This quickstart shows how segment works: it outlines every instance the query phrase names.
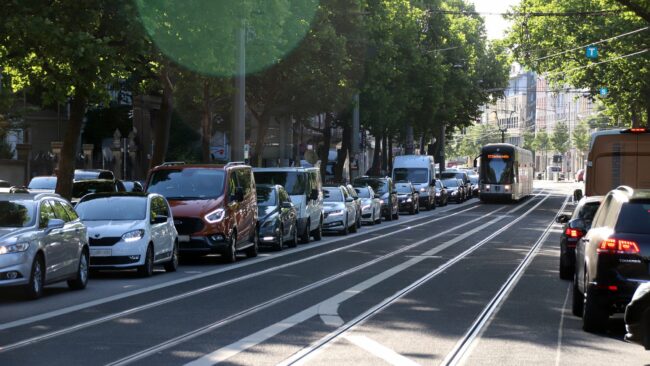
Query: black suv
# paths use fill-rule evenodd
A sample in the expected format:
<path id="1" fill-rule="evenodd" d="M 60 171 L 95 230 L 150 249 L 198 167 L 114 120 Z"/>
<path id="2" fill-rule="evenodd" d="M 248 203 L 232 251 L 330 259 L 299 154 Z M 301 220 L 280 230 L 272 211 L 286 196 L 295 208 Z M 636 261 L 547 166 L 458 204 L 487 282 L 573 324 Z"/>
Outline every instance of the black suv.
<path id="1" fill-rule="evenodd" d="M 397 195 L 397 191 L 391 177 L 372 177 L 364 176 L 354 179 L 353 186 L 360 187 L 370 186 L 374 190 L 376 197 L 380 199 L 382 216 L 388 221 L 399 218 L 399 203 Z"/>
<path id="2" fill-rule="evenodd" d="M 573 314 L 583 317 L 583 329 L 587 331 L 604 331 L 610 315 L 617 312 L 622 312 L 630 301 L 639 283 L 650 280 L 650 272 L 648 268 L 650 261 L 650 190 L 637 190 L 627 187 L 620 187 L 609 192 L 596 213 L 590 230 L 579 242 L 576 248 L 576 268 L 573 288 Z"/>

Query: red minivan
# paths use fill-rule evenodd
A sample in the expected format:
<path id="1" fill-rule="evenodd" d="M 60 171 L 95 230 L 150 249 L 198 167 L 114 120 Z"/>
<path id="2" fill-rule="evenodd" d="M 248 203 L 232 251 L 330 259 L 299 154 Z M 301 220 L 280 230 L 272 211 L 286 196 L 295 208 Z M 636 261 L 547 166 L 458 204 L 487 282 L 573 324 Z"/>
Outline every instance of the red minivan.
<path id="1" fill-rule="evenodd" d="M 180 255 L 201 255 L 213 253 L 220 253 L 226 262 L 235 262 L 237 251 L 244 251 L 248 257 L 254 257 L 258 254 L 257 203 L 255 184 L 251 166 L 234 162 L 224 165 L 196 165 L 181 163 L 166 163 L 150 170 L 145 191 L 161 194 L 169 201 L 172 210 L 175 226 L 178 232 L 179 249 Z"/>

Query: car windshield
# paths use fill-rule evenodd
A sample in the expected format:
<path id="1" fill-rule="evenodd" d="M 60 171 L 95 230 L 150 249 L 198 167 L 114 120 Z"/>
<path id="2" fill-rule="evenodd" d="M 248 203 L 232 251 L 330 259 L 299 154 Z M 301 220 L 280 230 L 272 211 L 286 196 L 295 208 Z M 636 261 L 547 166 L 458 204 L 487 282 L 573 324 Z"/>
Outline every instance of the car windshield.
<path id="1" fill-rule="evenodd" d="M 444 185 L 447 187 L 458 187 L 458 181 L 455 179 L 445 179 L 444 181 Z"/>
<path id="2" fill-rule="evenodd" d="M 469 177 L 470 181 L 473 185 L 478 184 L 479 179 L 478 175 L 470 175 Z"/>
<path id="3" fill-rule="evenodd" d="M 583 219 L 588 225 L 593 220 L 594 216 L 600 205 L 600 202 L 588 202 L 590 203 L 585 203 L 579 210 L 577 217 Z"/>
<path id="4" fill-rule="evenodd" d="M 364 178 L 358 178 L 353 182 L 357 185 L 367 185 L 371 187 L 377 194 L 382 194 L 387 192 L 387 181 L 386 181 L 382 179 Z"/>
<path id="5" fill-rule="evenodd" d="M 188 168 L 183 169 L 166 169 L 155 171 L 151 178 L 147 191 L 160 194 L 170 200 L 215 199 L 223 195 L 225 171 L 220 169 Z"/>
<path id="6" fill-rule="evenodd" d="M 428 183 L 428 169 L 424 168 L 395 168 L 393 171 L 393 179 L 396 181 L 409 181 L 413 183 Z"/>
<path id="7" fill-rule="evenodd" d="M 273 206 L 277 205 L 276 194 L 276 190 L 270 187 L 258 186 L 256 187 L 257 197 L 257 202 L 258 206 Z"/>
<path id="8" fill-rule="evenodd" d="M 412 192 L 411 186 L 407 185 L 399 184 L 396 187 L 397 193 L 400 194 L 411 194 Z"/>
<path id="9" fill-rule="evenodd" d="M 342 202 L 344 201 L 342 191 L 341 193 L 340 189 L 334 188 L 323 188 L 324 202 Z"/>
<path id="10" fill-rule="evenodd" d="M 76 205 L 75 209 L 82 221 L 124 221 L 143 220 L 146 218 L 147 202 L 147 197 L 130 197 L 111 196 L 107 197 L 98 197 L 83 201 Z"/>
<path id="11" fill-rule="evenodd" d="M 0 227 L 5 228 L 15 228 L 28 227 L 34 225 L 35 219 L 35 205 L 33 201 L 21 200 L 10 200 L 8 201 L 0 201 Z"/>
<path id="12" fill-rule="evenodd" d="M 633 201 L 623 204 L 621 210 L 615 229 L 616 232 L 625 233 L 650 235 L 650 200 L 645 201 Z"/>
<path id="13" fill-rule="evenodd" d="M 79 181 L 73 183 L 73 187 L 72 198 L 80 198 L 87 194 L 94 193 L 103 193 L 114 192 L 116 191 L 114 182 L 109 180 L 104 180 L 98 181 L 89 180 L 85 181 Z"/>
<path id="14" fill-rule="evenodd" d="M 484 164 L 482 167 L 483 171 L 484 183 L 493 184 L 511 184 L 513 180 L 513 167 L 514 163 L 512 158 L 509 154 L 503 153 L 486 153 L 484 160 L 483 158 Z"/>
<path id="15" fill-rule="evenodd" d="M 360 198 L 373 198 L 370 193 L 370 189 L 366 188 L 355 188 L 355 190 Z"/>
<path id="16" fill-rule="evenodd" d="M 55 177 L 34 177 L 30 182 L 28 186 L 29 189 L 42 189 L 53 190 L 56 188 L 57 178 Z"/>
<path id="17" fill-rule="evenodd" d="M 254 172 L 255 178 L 255 183 L 260 184 L 278 184 L 285 188 L 289 194 L 293 196 L 305 194 L 306 193 L 307 179 L 307 173 L 303 172 Z"/>

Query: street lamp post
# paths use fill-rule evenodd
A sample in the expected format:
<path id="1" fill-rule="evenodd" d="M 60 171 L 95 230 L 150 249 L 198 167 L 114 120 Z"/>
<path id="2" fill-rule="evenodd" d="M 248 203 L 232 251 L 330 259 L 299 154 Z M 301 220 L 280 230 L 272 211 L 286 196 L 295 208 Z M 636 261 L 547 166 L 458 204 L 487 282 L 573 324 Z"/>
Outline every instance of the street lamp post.
<path id="1" fill-rule="evenodd" d="M 507 132 L 507 127 L 502 127 L 500 122 L 498 118 L 498 112 L 496 111 L 491 111 L 496 114 L 495 115 L 498 129 L 501 133 L 501 142 L 504 143 L 505 143 L 505 132 Z"/>

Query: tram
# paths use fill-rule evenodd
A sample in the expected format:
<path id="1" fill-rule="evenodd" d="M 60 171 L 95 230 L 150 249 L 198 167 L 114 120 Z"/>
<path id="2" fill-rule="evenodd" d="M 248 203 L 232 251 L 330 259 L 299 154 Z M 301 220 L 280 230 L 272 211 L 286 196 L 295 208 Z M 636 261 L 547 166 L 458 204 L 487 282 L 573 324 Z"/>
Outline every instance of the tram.
<path id="1" fill-rule="evenodd" d="M 519 200 L 532 194 L 533 189 L 534 169 L 534 164 L 532 152 L 511 144 L 501 143 L 485 145 L 481 151 L 479 167 L 479 187 L 480 191 L 479 196 L 482 201 L 494 201 L 499 200 L 504 201 Z"/>

